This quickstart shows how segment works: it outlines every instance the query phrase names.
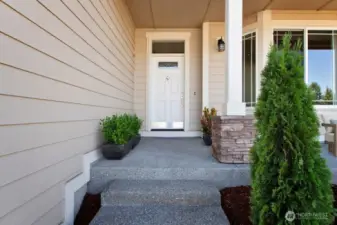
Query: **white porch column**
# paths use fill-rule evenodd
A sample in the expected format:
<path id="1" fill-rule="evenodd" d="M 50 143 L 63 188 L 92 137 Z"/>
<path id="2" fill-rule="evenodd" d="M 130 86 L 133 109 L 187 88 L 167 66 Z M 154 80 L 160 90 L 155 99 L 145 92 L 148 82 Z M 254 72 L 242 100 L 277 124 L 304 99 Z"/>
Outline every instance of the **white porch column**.
<path id="1" fill-rule="evenodd" d="M 223 114 L 230 116 L 244 116 L 246 108 L 244 103 L 242 101 L 242 31 L 243 4 L 243 0 L 225 0 L 225 49 L 225 84 L 225 103 L 223 107 Z"/>
<path id="2" fill-rule="evenodd" d="M 257 39 L 257 67 L 256 82 L 256 86 L 257 92 L 256 90 L 257 97 L 260 93 L 260 91 L 261 73 L 267 63 L 267 58 L 270 47 L 273 43 L 273 37 L 272 18 L 272 14 L 270 10 L 266 10 L 264 11 L 258 12 L 257 17 L 257 34 L 258 32 Z"/>

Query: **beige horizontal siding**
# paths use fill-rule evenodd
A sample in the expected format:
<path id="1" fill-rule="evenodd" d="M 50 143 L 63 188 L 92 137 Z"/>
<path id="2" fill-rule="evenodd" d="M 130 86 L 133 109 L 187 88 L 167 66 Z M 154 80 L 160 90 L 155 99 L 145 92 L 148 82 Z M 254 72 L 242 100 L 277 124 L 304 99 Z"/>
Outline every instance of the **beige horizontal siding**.
<path id="1" fill-rule="evenodd" d="M 35 197 L 56 185 L 68 179 L 72 176 L 80 173 L 81 159 L 80 155 L 75 155 L 75 156 L 60 162 L 50 167 L 47 167 L 42 170 L 38 171 L 27 176 L 21 179 L 11 183 L 3 187 L 0 193 L 0 195 L 5 202 L 6 199 L 7 204 L 1 204 L 1 217 L 9 213 L 10 214 L 21 206 L 23 201 L 25 203 L 31 201 Z M 22 185 L 27 185 L 24 191 Z M 14 190 L 17 194 L 12 194 Z"/>
<path id="2" fill-rule="evenodd" d="M 218 38 L 223 37 L 224 39 L 225 31 L 225 23 L 221 22 L 211 22 L 209 28 L 209 88 L 209 106 L 214 108 L 218 111 L 218 115 L 222 113 L 222 105 L 224 104 L 225 96 L 225 56 L 224 52 L 218 52 L 217 41 Z M 254 31 L 256 27 L 257 18 L 255 14 L 246 18 L 244 21 L 243 33 Z"/>
<path id="3" fill-rule="evenodd" d="M 199 29 L 136 29 L 135 38 L 135 79 L 134 102 L 134 110 L 144 121 L 144 125 L 146 124 L 146 104 L 147 76 L 147 43 L 146 32 L 162 31 L 171 32 L 191 32 L 190 45 L 190 78 L 189 82 L 190 86 L 190 103 L 189 107 L 190 119 L 189 127 L 190 131 L 200 131 L 200 124 L 199 119 L 201 114 L 202 104 L 202 39 L 201 30 Z M 145 129 L 145 126 L 142 128 Z"/>
<path id="4" fill-rule="evenodd" d="M 49 214 L 49 213 L 53 208 L 61 203 L 63 205 L 62 197 L 63 193 L 62 194 L 63 185 L 59 184 L 49 189 L 30 201 L 30 204 L 23 205 L 23 206 L 17 209 L 13 212 L 9 214 L 3 219 L 1 220 L 1 224 L 33 224 Z M 50 221 L 49 225 L 50 224 L 56 225 L 55 221 Z M 60 219 L 56 217 L 57 221 Z M 38 218 L 38 220 L 35 219 Z"/>
<path id="5" fill-rule="evenodd" d="M 210 108 L 214 107 L 221 115 L 222 106 L 224 102 L 225 98 L 225 78 L 224 74 L 225 70 L 225 57 L 223 52 L 218 52 L 217 47 L 217 38 L 224 37 L 225 31 L 224 23 L 210 23 L 209 32 L 209 90 L 209 106 Z"/>
<path id="6" fill-rule="evenodd" d="M 189 114 L 190 112 L 189 119 L 190 119 L 189 126 L 189 130 L 194 131 L 200 131 L 200 118 L 202 110 L 202 31 L 199 29 L 191 31 L 190 48 L 190 80 L 189 101 L 190 99 L 189 108 Z"/>
<path id="7" fill-rule="evenodd" d="M 76 156 L 61 163 L 46 169 L 40 172 L 26 178 L 21 181 L 15 182 L 3 190 L 0 191 L 6 193 L 1 195 L 7 202 L 13 201 L 14 202 L 3 206 L 2 211 L 11 211 L 0 219 L 0 224 L 32 224 L 43 216 L 57 204 L 63 200 L 64 186 L 65 181 L 79 173 L 80 173 L 81 160 L 82 160 L 80 156 Z M 63 217 L 56 219 L 58 220 L 51 224 L 58 224 Z"/>
<path id="8" fill-rule="evenodd" d="M 44 215 L 37 221 L 33 224 L 36 225 L 40 225 L 53 224 L 54 221 L 57 221 L 57 219 L 63 216 L 64 212 L 64 201 L 62 201 L 56 205 Z"/>
<path id="9" fill-rule="evenodd" d="M 145 88 L 147 87 L 147 46 L 146 31 L 142 30 L 136 29 L 135 36 L 135 71 L 134 76 L 135 86 L 133 104 L 134 104 L 133 108 L 135 113 L 144 121 L 143 125 L 143 129 L 145 129 L 146 119 L 146 109 L 147 105 L 146 98 L 146 92 Z"/>
<path id="10" fill-rule="evenodd" d="M 135 27 L 123 0 L 78 0 L 52 1 L 46 0 L 30 1 L 5 0 L 0 2 L 0 138 L 0 199 L 7 204 L 0 204 L 0 225 L 30 225 L 59 224 L 63 221 L 64 207 L 64 188 L 67 181 L 82 172 L 82 155 L 99 148 L 103 140 L 99 131 L 99 120 L 107 115 L 133 111 L 134 77 L 134 49 Z"/>

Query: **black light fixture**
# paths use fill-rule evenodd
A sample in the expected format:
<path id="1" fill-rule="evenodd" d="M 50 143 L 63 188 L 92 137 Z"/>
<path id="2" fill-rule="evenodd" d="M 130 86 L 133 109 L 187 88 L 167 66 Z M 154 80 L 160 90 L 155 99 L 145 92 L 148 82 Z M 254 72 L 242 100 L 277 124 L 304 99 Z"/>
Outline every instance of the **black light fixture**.
<path id="1" fill-rule="evenodd" d="M 218 40 L 218 52 L 222 52 L 225 51 L 225 43 L 222 37 L 219 39 Z"/>

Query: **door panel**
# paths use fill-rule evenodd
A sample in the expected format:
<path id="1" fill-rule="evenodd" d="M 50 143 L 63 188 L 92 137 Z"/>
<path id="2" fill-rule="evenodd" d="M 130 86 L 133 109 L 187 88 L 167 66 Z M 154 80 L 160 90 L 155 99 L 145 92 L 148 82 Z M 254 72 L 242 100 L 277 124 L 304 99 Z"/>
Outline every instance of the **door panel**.
<path id="1" fill-rule="evenodd" d="M 151 108 L 152 108 L 151 129 L 183 129 L 184 127 L 184 56 L 169 56 L 165 57 L 161 56 L 159 57 L 153 57 L 153 66 L 152 68 L 154 72 L 153 75 L 153 92 Z"/>

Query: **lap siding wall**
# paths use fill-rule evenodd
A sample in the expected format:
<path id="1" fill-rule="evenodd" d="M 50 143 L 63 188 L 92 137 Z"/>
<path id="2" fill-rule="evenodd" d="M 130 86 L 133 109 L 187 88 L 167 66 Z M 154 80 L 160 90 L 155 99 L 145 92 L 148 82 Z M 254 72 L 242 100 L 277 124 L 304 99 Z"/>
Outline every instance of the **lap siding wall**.
<path id="1" fill-rule="evenodd" d="M 46 225 L 60 224 L 64 218 L 64 188 L 66 182 L 82 172 L 82 155 L 98 148 L 103 143 L 99 130 L 99 120 L 103 117 L 116 113 L 133 112 L 134 74 L 134 23 L 123 0 L 72 0 L 54 1 L 46 0 L 30 1 L 2 0 L 0 4 L 0 148 L 0 200 L 4 204 L 0 204 L 0 225 Z"/>

